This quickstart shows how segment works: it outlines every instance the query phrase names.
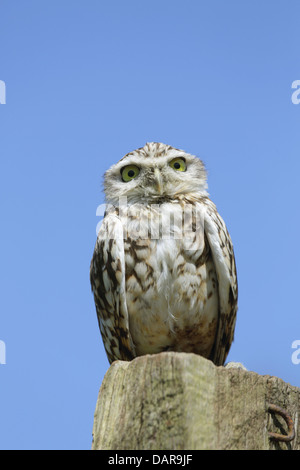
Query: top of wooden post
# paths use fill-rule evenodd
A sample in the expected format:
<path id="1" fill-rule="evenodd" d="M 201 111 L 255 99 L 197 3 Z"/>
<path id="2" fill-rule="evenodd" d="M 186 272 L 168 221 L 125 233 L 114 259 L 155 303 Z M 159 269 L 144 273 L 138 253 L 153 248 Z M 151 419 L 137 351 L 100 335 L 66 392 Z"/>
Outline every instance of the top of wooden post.
<path id="1" fill-rule="evenodd" d="M 137 357 L 131 362 L 117 361 L 112 364 L 105 376 L 99 392 L 94 420 L 92 449 L 131 450 L 145 450 L 242 449 L 246 450 L 291 449 L 300 450 L 300 441 L 298 419 L 300 400 L 300 389 L 287 384 L 277 377 L 263 376 L 237 368 L 216 367 L 212 362 L 200 356 L 190 353 L 165 352 L 160 354 Z M 267 409 L 270 404 L 281 407 L 292 420 L 295 431 L 295 438 L 289 442 L 282 442 L 270 437 L 272 432 L 287 435 L 289 431 L 287 420 L 278 413 Z"/>

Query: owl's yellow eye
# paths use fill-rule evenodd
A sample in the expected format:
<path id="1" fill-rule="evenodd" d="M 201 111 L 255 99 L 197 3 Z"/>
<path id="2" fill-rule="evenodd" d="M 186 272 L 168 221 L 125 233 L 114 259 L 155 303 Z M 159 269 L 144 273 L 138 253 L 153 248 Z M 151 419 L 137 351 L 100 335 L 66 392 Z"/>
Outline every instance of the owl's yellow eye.
<path id="1" fill-rule="evenodd" d="M 186 171 L 186 167 L 187 168 L 185 160 L 182 158 L 178 157 L 169 162 L 169 166 L 175 170 L 178 171 Z"/>
<path id="2" fill-rule="evenodd" d="M 128 182 L 137 177 L 140 171 L 138 167 L 135 165 L 129 165 L 122 168 L 121 173 L 122 178 L 124 182 Z"/>

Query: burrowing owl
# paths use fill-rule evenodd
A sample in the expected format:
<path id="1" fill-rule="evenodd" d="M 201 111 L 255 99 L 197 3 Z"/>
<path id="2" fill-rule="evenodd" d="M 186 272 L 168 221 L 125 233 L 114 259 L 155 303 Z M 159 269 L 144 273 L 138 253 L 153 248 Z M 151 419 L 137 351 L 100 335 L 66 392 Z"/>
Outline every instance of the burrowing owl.
<path id="1" fill-rule="evenodd" d="M 110 364 L 114 360 L 130 360 L 137 356 L 165 351 L 194 352 L 212 360 L 216 365 L 223 365 L 233 340 L 237 308 L 237 282 L 235 261 L 232 243 L 224 222 L 207 194 L 206 173 L 203 162 L 196 157 L 162 143 L 147 143 L 144 147 L 127 154 L 106 172 L 104 184 L 107 205 L 105 214 L 97 239 L 90 270 L 90 277 L 100 329 Z"/>

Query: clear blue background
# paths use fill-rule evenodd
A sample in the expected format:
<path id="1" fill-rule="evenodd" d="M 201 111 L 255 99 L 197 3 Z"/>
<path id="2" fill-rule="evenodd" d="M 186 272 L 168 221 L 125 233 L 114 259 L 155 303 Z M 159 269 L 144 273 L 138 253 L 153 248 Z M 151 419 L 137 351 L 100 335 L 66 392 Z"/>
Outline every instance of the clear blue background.
<path id="1" fill-rule="evenodd" d="M 104 201 L 101 186 L 103 172 L 126 153 L 151 141 L 160 141 L 197 155 L 203 159 L 208 169 L 210 194 L 226 222 L 234 243 L 239 277 L 239 309 L 235 340 L 228 359 L 243 362 L 247 368 L 262 374 L 276 375 L 296 386 L 300 386 L 300 367 L 291 363 L 292 341 L 300 339 L 299 304 L 300 253 L 299 244 L 300 105 L 291 104 L 292 82 L 300 78 L 300 1 L 266 0 L 186 0 L 116 1 L 84 0 L 1 0 L 0 42 L 1 46 L 0 79 L 7 83 L 6 105 L 0 105 L 0 208 L 1 212 L 0 305 L 0 339 L 6 342 L 8 364 L 0 366 L 0 449 L 89 449 L 91 445 L 93 417 L 99 386 L 109 365 L 101 342 L 89 280 L 89 266 L 96 237 L 96 207 Z"/>

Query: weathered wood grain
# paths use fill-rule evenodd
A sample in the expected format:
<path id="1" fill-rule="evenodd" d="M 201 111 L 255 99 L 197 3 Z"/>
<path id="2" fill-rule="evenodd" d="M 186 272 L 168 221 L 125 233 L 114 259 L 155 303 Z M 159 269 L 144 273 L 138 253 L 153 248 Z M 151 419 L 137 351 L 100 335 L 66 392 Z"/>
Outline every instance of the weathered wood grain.
<path id="1" fill-rule="evenodd" d="M 287 384 L 277 377 L 261 376 L 255 373 L 235 368 L 216 367 L 212 362 L 194 354 L 166 352 L 158 354 L 139 357 L 130 362 L 117 361 L 112 364 L 105 376 L 99 392 L 94 420 L 92 449 L 131 450 L 147 450 L 240 449 L 248 450 L 289 449 L 300 450 L 300 438 L 298 418 L 300 403 L 300 389 Z M 293 417 L 296 433 L 295 439 L 289 443 L 278 443 L 270 440 L 268 432 L 287 433 L 287 425 L 281 416 L 270 414 L 267 410 L 268 403 L 273 403 L 282 407 Z"/>

